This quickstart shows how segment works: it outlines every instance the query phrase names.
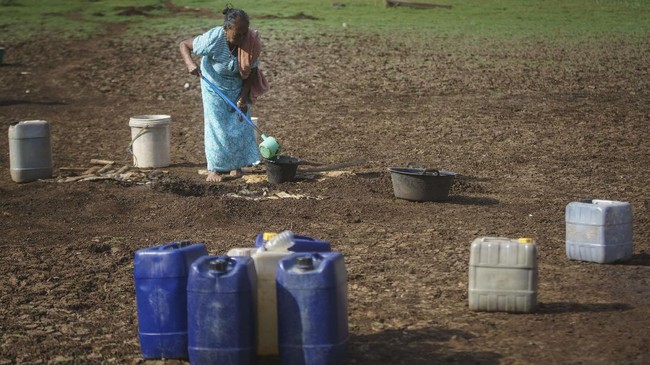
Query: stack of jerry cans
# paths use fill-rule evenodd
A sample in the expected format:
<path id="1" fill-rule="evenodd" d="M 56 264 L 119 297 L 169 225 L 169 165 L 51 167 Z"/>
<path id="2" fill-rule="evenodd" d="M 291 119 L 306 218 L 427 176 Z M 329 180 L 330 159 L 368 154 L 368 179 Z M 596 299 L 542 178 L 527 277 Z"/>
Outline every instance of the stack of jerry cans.
<path id="1" fill-rule="evenodd" d="M 569 203 L 566 207 L 566 256 L 572 260 L 589 261 L 599 263 L 610 263 L 631 259 L 633 252 L 632 223 L 632 209 L 630 204 L 626 202 L 603 200 L 588 200 Z"/>
<path id="2" fill-rule="evenodd" d="M 160 246 L 136 250 L 134 264 L 134 274 L 138 319 L 138 325 L 142 356 L 146 359 L 168 358 L 177 359 L 184 359 L 188 358 L 187 345 L 187 283 L 189 270 L 191 263 L 200 257 L 209 254 L 204 243 L 173 242 Z"/>
<path id="3" fill-rule="evenodd" d="M 276 274 L 278 315 L 278 340 L 282 365 L 329 365 L 344 364 L 349 336 L 347 312 L 347 274 L 342 254 L 335 252 L 323 252 L 321 253 L 295 253 L 279 261 Z"/>
<path id="4" fill-rule="evenodd" d="M 192 263 L 188 281 L 188 336 L 189 358 L 192 365 L 212 364 L 229 365 L 251 365 L 255 357 L 255 297 L 256 277 L 254 264 L 251 257 L 205 256 Z"/>
<path id="5" fill-rule="evenodd" d="M 528 238 L 513 239 L 496 237 L 481 237 L 474 240 L 471 245 L 469 272 L 469 306 L 471 310 L 480 311 L 499 311 L 519 313 L 526 313 L 535 311 L 537 306 L 537 278 L 536 245 L 532 239 Z"/>

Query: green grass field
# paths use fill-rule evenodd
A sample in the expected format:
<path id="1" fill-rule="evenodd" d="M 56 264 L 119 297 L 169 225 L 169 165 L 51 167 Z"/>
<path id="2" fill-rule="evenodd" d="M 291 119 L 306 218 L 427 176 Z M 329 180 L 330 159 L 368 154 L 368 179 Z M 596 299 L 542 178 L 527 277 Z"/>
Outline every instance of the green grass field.
<path id="1" fill-rule="evenodd" d="M 538 37 L 569 40 L 605 37 L 618 37 L 644 39 L 650 34 L 650 0 L 550 0 L 546 1 L 508 0 L 419 0 L 419 2 L 432 2 L 452 5 L 452 9 L 385 8 L 382 0 L 341 0 L 337 1 L 307 0 L 231 0 L 232 5 L 247 10 L 257 29 L 308 34 L 315 32 L 338 32 L 417 33 L 428 36 L 482 38 L 486 37 L 513 39 Z M 41 33 L 61 37 L 83 37 L 102 29 L 101 24 L 107 22 L 132 22 L 130 34 L 158 32 L 194 33 L 220 23 L 222 18 L 196 17 L 189 12 L 172 13 L 163 7 L 161 0 L 48 0 L 0 0 L 0 44 L 29 38 Z M 209 9 L 218 13 L 228 1 L 200 0 L 173 0 L 174 5 Z M 154 6 L 160 8 L 149 12 L 150 16 L 119 16 L 117 8 L 127 6 Z M 297 14 L 303 14 L 317 19 L 288 19 Z M 346 6 L 333 6 L 338 3 Z"/>

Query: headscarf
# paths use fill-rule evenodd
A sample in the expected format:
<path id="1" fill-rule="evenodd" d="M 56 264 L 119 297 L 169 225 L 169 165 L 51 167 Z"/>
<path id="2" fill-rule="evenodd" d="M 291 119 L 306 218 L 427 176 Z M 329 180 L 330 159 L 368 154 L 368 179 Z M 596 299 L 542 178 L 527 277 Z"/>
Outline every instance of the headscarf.
<path id="1" fill-rule="evenodd" d="M 240 75 L 244 80 L 248 78 L 252 71 L 252 66 L 259 57 L 262 48 L 262 44 L 259 38 L 258 32 L 249 27 L 247 35 L 239 46 L 238 57 Z M 271 88 L 258 65 L 256 76 L 251 82 L 250 97 L 252 103 L 254 103 L 256 99 Z"/>

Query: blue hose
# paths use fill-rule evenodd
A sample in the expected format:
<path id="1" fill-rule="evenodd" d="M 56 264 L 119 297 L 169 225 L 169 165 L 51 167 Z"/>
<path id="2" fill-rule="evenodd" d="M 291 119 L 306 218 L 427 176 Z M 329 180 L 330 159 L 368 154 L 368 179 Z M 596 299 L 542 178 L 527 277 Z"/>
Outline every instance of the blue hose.
<path id="1" fill-rule="evenodd" d="M 202 74 L 201 77 L 214 91 L 232 107 L 255 129 L 261 134 L 265 134 L 252 122 L 248 116 L 244 113 L 221 91 L 211 82 L 204 76 Z"/>

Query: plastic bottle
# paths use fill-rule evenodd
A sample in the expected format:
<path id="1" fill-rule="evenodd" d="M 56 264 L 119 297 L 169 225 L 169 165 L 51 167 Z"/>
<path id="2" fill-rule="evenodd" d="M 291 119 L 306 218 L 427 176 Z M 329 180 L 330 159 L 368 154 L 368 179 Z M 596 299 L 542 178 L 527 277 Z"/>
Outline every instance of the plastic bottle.
<path id="1" fill-rule="evenodd" d="M 265 250 L 270 251 L 286 251 L 295 244 L 294 234 L 291 230 L 286 230 L 279 233 L 270 239 L 266 242 L 265 242 L 263 246 Z"/>
<path id="2" fill-rule="evenodd" d="M 293 235 L 294 245 L 289 248 L 289 251 L 296 252 L 328 252 L 332 251 L 330 242 L 325 241 L 306 236 L 298 235 Z M 263 246 L 266 242 L 278 234 L 275 232 L 262 232 L 257 235 L 254 243 L 254 247 L 258 248 Z"/>

